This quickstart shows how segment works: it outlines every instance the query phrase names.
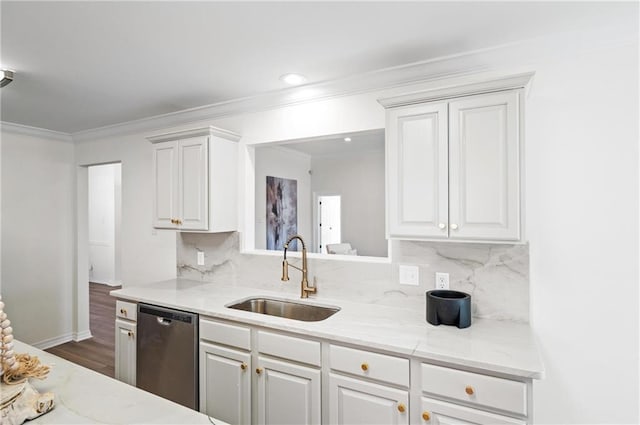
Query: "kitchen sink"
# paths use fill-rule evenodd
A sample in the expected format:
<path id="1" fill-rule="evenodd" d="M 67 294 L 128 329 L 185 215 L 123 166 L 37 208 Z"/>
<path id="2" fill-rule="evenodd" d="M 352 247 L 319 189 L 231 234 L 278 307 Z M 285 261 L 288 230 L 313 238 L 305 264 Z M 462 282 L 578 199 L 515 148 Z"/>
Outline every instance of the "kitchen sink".
<path id="1" fill-rule="evenodd" d="M 286 300 L 257 297 L 236 302 L 226 306 L 229 308 L 291 319 L 295 320 L 312 322 L 324 320 L 331 316 L 341 309 L 338 307 L 332 307 L 307 304 Z"/>

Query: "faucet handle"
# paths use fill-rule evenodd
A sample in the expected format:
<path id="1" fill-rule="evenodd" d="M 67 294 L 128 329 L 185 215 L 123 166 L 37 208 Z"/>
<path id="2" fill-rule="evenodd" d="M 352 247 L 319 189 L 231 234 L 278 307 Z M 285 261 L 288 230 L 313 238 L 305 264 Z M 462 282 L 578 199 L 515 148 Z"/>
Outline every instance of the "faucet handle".
<path id="1" fill-rule="evenodd" d="M 282 267 L 282 274 L 281 281 L 287 281 L 289 280 L 288 273 L 288 262 L 287 260 L 283 260 Z"/>

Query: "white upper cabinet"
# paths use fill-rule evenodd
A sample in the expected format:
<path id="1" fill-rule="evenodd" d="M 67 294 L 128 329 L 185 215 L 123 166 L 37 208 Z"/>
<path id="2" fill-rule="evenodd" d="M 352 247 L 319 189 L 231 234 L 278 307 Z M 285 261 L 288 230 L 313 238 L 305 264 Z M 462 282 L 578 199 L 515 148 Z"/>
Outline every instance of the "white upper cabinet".
<path id="1" fill-rule="evenodd" d="M 387 237 L 397 239 L 430 240 L 493 241 L 518 241 L 522 239 L 522 160 L 521 155 L 524 88 L 533 74 L 524 74 L 499 80 L 384 99 L 379 102 L 387 108 Z"/>
<path id="2" fill-rule="evenodd" d="M 185 231 L 197 231 L 220 232 L 237 230 L 237 142 L 239 136 L 230 132 L 212 127 L 154 136 L 148 138 L 153 144 L 153 226 L 157 228 L 179 229 Z"/>
<path id="3" fill-rule="evenodd" d="M 449 238 L 454 239 L 465 239 L 469 240 L 484 239 L 514 241 L 520 239 L 520 180 L 519 91 L 510 91 L 499 93 L 476 96 L 449 102 Z"/>

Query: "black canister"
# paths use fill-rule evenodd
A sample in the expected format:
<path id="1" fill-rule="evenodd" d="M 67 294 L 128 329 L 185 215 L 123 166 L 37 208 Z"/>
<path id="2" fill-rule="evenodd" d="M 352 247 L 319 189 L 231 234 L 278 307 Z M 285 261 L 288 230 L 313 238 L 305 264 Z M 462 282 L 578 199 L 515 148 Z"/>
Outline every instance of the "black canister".
<path id="1" fill-rule="evenodd" d="M 428 323 L 435 325 L 454 325 L 460 328 L 468 328 L 471 324 L 471 297 L 468 293 L 450 290 L 433 290 L 426 292 L 426 314 Z"/>

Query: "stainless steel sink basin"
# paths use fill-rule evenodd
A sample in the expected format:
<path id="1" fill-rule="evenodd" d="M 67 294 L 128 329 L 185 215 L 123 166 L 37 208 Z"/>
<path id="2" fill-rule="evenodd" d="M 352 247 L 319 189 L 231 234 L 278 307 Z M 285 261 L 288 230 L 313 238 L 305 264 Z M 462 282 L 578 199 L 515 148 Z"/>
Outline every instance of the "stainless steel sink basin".
<path id="1" fill-rule="evenodd" d="M 227 306 L 229 308 L 280 317 L 296 320 L 313 322 L 326 319 L 340 310 L 340 307 L 328 307 L 309 304 L 305 304 L 291 301 L 257 297 L 233 303 Z"/>

